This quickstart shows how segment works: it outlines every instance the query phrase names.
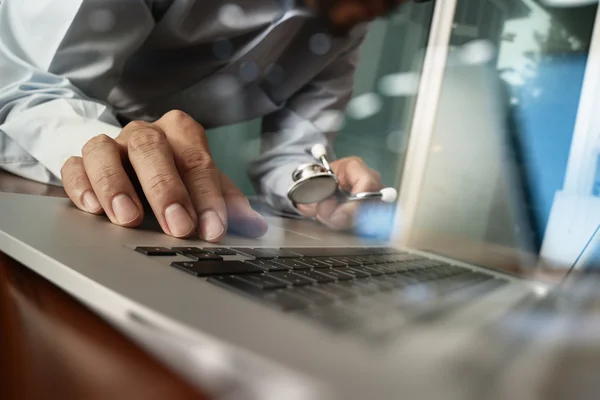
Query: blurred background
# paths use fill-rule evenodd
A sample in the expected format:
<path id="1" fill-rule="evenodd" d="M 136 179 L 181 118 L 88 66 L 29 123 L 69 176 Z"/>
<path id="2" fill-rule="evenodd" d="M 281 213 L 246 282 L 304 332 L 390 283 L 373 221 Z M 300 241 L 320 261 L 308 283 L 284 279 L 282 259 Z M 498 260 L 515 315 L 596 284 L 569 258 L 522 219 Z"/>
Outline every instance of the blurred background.
<path id="1" fill-rule="evenodd" d="M 388 19 L 374 22 L 362 47 L 362 53 L 355 80 L 354 98 L 348 109 L 348 114 L 335 142 L 335 149 L 338 157 L 356 155 L 364 158 L 371 167 L 380 171 L 385 182 L 393 186 L 397 180 L 397 172 L 405 151 L 411 119 L 411 109 L 418 85 L 418 76 L 410 73 L 419 69 L 415 67 L 415 54 L 421 53 L 427 42 L 433 11 L 433 4 L 419 5 L 409 4 L 396 15 Z M 255 193 L 245 171 L 247 161 L 258 155 L 260 140 L 260 120 L 214 130 L 208 132 L 212 152 L 220 168 L 247 194 Z M 395 89 L 401 93 L 386 93 L 386 78 L 393 78 L 399 76 L 401 81 L 397 86 L 406 85 Z M 410 74 L 402 82 L 402 73 Z M 247 145 L 239 146 L 239 142 Z"/>
<path id="2" fill-rule="evenodd" d="M 535 253 L 543 247 L 556 196 L 564 187 L 587 63 L 596 17 L 597 3 L 559 5 L 539 0 L 458 0 L 449 45 L 458 48 L 485 40 L 493 46 L 493 65 L 506 90 L 505 98 L 518 169 L 521 175 L 528 230 Z M 407 4 L 391 17 L 373 23 L 362 49 L 362 56 L 356 75 L 354 94 L 334 147 L 338 157 L 358 155 L 381 174 L 385 185 L 399 187 L 411 130 L 425 47 L 427 43 L 434 11 L 434 2 L 427 4 Z M 442 226 L 439 217 L 432 222 L 422 218 L 417 223 L 423 226 L 434 223 L 431 229 L 453 235 L 469 236 L 473 239 L 515 247 L 515 236 L 506 234 L 507 230 L 523 228 L 514 224 L 503 228 L 494 222 L 507 216 L 503 205 L 497 201 L 497 188 L 490 184 L 487 198 L 480 193 L 471 197 L 472 205 L 478 204 L 483 213 L 467 215 L 473 208 L 468 202 L 459 205 L 464 217 L 453 216 L 453 226 Z M 258 154 L 260 139 L 260 120 L 208 132 L 210 145 L 219 167 L 249 195 L 256 193 L 244 171 L 246 163 Z M 434 135 L 440 134 L 435 130 L 431 145 L 431 158 L 445 151 Z M 451 184 L 465 186 L 465 181 L 456 176 L 444 176 Z M 433 185 L 431 164 L 426 184 Z M 593 192 L 600 195 L 600 184 L 594 184 Z M 436 205 L 440 208 L 444 199 L 436 198 Z M 481 201 L 488 202 L 487 207 L 481 207 Z M 480 227 L 469 226 L 471 220 Z M 466 136 L 455 140 L 471 140 Z"/>

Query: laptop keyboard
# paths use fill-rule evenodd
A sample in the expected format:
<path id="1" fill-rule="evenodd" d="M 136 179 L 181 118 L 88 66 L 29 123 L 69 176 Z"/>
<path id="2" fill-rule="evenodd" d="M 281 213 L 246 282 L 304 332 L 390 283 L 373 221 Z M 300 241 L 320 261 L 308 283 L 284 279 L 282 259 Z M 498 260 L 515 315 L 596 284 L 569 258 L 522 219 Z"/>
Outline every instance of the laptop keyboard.
<path id="1" fill-rule="evenodd" d="M 224 249 L 185 247 L 172 248 L 152 247 L 137 247 L 136 251 L 153 257 L 183 255 L 190 260 L 173 262 L 172 266 L 197 277 L 207 278 L 208 282 L 284 311 L 316 322 L 336 332 L 351 332 L 372 340 L 382 340 L 395 337 L 407 323 L 434 321 L 509 282 L 492 275 L 389 248 L 243 248 Z"/>

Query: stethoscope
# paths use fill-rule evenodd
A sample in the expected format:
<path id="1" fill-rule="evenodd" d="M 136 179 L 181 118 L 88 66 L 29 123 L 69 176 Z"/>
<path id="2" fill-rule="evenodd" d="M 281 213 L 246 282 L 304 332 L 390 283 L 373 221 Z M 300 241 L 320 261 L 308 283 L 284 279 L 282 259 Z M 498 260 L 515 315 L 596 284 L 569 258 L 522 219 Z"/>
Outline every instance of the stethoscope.
<path id="1" fill-rule="evenodd" d="M 321 202 L 335 195 L 339 202 L 349 202 L 371 200 L 380 200 L 385 203 L 394 203 L 397 198 L 397 191 L 392 187 L 385 188 L 378 192 L 367 192 L 351 194 L 343 190 L 339 187 L 339 182 L 328 161 L 326 148 L 321 144 L 316 144 L 311 148 L 311 153 L 316 160 L 320 161 L 320 163 L 314 163 L 302 164 L 293 172 L 292 177 L 294 182 L 288 191 L 288 198 L 295 204 L 313 204 Z"/>

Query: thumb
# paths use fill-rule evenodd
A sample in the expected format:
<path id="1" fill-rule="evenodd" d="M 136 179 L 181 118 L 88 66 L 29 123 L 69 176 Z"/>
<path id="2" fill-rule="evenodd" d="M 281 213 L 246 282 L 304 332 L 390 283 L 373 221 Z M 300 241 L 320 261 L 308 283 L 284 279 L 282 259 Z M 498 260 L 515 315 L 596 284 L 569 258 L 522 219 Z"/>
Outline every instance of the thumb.
<path id="1" fill-rule="evenodd" d="M 268 231 L 268 225 L 265 219 L 259 213 L 252 209 L 248 200 L 237 186 L 226 175 L 219 171 L 219 176 L 223 197 L 227 208 L 228 224 L 228 229 L 243 236 L 252 237 L 261 237 Z"/>
<path id="2" fill-rule="evenodd" d="M 317 216 L 317 204 L 297 204 L 296 207 L 300 213 L 306 217 L 312 218 Z"/>

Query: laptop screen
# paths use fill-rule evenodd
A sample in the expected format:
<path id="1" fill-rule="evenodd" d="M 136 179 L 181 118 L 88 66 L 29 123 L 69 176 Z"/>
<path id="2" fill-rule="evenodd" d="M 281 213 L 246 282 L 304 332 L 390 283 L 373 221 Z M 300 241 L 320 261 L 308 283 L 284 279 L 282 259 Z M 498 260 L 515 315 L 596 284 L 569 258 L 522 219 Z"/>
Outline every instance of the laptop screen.
<path id="1" fill-rule="evenodd" d="M 504 9 L 494 3 L 459 0 L 450 39 L 451 49 L 444 69 L 438 104 L 428 115 L 434 121 L 429 142 L 423 147 L 411 148 L 427 159 L 419 183 L 400 195 L 412 197 L 415 207 L 398 208 L 398 241 L 407 246 L 482 265 L 530 274 L 542 268 L 564 275 L 573 264 L 600 222 L 600 207 L 594 207 L 597 196 L 593 176 L 584 187 L 572 183 L 583 179 L 572 172 L 581 169 L 582 155 L 574 150 L 583 142 L 581 126 L 586 125 L 585 94 L 596 71 L 587 66 L 597 5 L 559 9 L 528 1 L 518 2 Z M 585 156 L 595 168 L 597 164 L 597 150 L 590 149 Z M 405 177 L 414 172 L 410 159 L 405 167 Z M 585 209 L 585 214 L 574 212 Z M 471 7 L 480 9 L 477 14 Z"/>

